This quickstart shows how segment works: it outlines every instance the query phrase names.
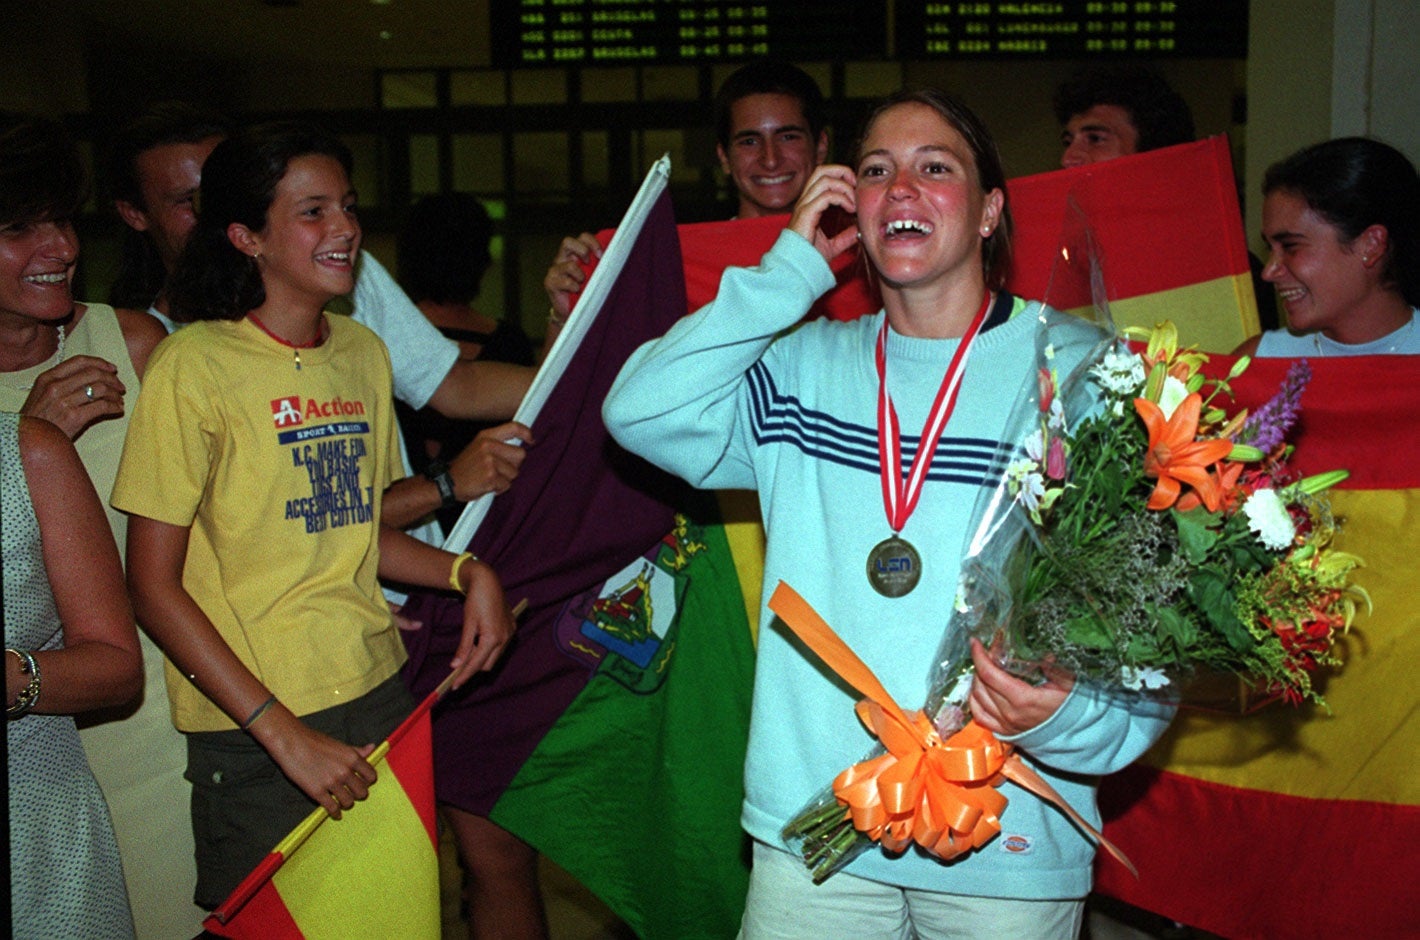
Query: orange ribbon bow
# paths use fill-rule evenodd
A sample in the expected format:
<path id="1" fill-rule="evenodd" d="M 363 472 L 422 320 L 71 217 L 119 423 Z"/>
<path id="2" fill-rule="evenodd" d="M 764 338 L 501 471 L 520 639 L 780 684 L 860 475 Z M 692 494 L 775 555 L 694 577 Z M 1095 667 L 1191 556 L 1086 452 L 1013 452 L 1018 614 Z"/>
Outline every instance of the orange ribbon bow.
<path id="1" fill-rule="evenodd" d="M 845 769 L 833 782 L 833 794 L 846 808 L 855 828 L 895 853 L 915 842 L 942 859 L 949 859 L 984 844 L 1001 831 L 1000 816 L 1009 801 L 995 788 L 1008 779 L 1061 809 L 1072 821 L 1137 876 L 1137 871 L 1122 852 L 1085 821 L 1055 790 L 1004 743 L 973 721 L 944 741 L 922 711 L 903 711 L 874 674 L 795 590 L 780 581 L 769 601 L 769 608 L 838 675 L 867 697 L 855 706 L 858 716 L 888 752 Z"/>

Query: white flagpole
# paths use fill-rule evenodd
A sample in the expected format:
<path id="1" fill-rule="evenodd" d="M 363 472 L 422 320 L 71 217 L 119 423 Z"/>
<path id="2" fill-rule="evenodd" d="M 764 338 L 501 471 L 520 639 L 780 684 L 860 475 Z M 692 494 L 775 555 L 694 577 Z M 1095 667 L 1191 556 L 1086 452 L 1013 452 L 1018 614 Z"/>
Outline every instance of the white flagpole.
<path id="1" fill-rule="evenodd" d="M 601 310 L 631 251 L 649 212 L 667 185 L 671 164 L 668 152 L 653 164 L 582 292 L 581 298 L 539 369 L 512 420 L 531 426 Z M 467 547 L 487 514 L 495 494 L 488 493 L 467 504 L 443 545 L 445 550 L 462 551 Z"/>

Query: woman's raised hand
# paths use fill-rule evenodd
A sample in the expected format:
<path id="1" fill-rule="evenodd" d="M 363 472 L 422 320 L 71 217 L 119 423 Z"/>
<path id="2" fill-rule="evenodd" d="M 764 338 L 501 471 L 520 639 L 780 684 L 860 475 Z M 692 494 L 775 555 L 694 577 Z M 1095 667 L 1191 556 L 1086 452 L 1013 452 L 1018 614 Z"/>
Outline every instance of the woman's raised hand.
<path id="1" fill-rule="evenodd" d="M 856 213 L 855 175 L 848 166 L 825 164 L 814 171 L 795 207 L 788 227 L 811 243 L 826 260 L 831 260 L 856 243 L 858 230 L 855 222 L 851 221 L 838 232 L 832 222 L 842 213 L 851 219 Z"/>

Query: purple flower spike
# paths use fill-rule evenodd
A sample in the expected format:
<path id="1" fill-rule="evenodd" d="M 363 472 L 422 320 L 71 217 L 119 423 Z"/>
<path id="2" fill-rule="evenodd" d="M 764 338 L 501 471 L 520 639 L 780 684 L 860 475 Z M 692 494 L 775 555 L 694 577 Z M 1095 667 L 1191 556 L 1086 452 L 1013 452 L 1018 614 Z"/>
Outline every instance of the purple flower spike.
<path id="1" fill-rule="evenodd" d="M 1287 433 L 1295 423 L 1300 413 L 1300 399 L 1312 375 L 1307 359 L 1302 359 L 1293 363 L 1277 394 L 1249 416 L 1236 438 L 1237 442 L 1254 446 L 1265 453 L 1270 452 L 1283 442 Z"/>

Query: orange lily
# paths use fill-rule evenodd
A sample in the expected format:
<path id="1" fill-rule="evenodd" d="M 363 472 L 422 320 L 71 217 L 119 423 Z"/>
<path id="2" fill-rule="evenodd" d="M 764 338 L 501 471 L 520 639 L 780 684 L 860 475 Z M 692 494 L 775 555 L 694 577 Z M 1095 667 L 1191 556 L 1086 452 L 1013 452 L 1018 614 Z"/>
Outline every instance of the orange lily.
<path id="1" fill-rule="evenodd" d="M 1196 440 L 1201 409 L 1201 396 L 1196 393 L 1188 395 L 1167 420 L 1158 405 L 1145 398 L 1135 398 L 1135 409 L 1148 429 L 1149 441 L 1144 461 L 1145 474 L 1158 480 L 1147 504 L 1149 509 L 1158 510 L 1169 508 L 1178 500 L 1183 483 L 1192 486 L 1209 510 L 1216 511 L 1221 503 L 1222 494 L 1217 482 L 1208 475 L 1207 467 L 1221 460 L 1232 451 L 1232 442 L 1222 439 Z"/>
<path id="2" fill-rule="evenodd" d="M 1236 484 L 1245 467 L 1243 463 L 1228 461 L 1219 464 L 1208 474 L 1220 491 L 1219 507 L 1228 512 L 1234 507 L 1242 490 Z M 1177 508 L 1181 513 L 1203 504 L 1197 492 L 1184 493 L 1178 500 Z"/>

